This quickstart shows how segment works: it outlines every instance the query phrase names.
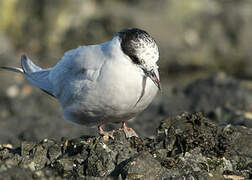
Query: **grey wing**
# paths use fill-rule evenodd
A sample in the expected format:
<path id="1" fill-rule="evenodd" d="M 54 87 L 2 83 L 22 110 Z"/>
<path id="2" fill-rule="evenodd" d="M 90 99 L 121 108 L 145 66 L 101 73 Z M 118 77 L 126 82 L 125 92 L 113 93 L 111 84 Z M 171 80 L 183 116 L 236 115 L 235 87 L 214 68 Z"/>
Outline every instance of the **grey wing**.
<path id="1" fill-rule="evenodd" d="M 62 58 L 62 60 L 57 63 L 52 69 L 50 75 L 50 80 L 53 84 L 55 95 L 57 97 L 65 95 L 66 91 L 76 92 L 78 88 L 84 87 L 88 87 L 90 83 L 96 79 L 98 75 L 99 70 L 103 63 L 103 53 L 99 45 L 95 45 L 91 46 L 82 46 L 76 49 L 66 52 Z"/>

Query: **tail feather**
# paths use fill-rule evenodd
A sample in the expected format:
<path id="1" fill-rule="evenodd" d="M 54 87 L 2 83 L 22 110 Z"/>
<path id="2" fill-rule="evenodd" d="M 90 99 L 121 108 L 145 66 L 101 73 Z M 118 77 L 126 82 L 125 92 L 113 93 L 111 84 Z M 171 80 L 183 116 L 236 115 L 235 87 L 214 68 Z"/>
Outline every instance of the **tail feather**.
<path id="1" fill-rule="evenodd" d="M 34 64 L 27 56 L 23 55 L 21 57 L 21 65 L 25 73 L 29 73 L 36 72 L 42 70 L 43 70 L 43 69 Z"/>
<path id="2" fill-rule="evenodd" d="M 53 96 L 53 88 L 51 83 L 49 79 L 50 69 L 43 69 L 37 66 L 28 58 L 24 55 L 22 56 L 21 57 L 21 62 L 22 70 L 21 68 L 13 67 L 1 67 L 0 65 L 0 69 L 3 69 L 24 74 L 26 78 L 30 83 L 44 91 L 50 95 Z"/>
<path id="3" fill-rule="evenodd" d="M 0 70 L 1 69 L 7 70 L 19 73 L 22 73 L 23 75 L 24 71 L 24 70 L 20 68 L 16 67 L 10 67 L 0 66 Z"/>

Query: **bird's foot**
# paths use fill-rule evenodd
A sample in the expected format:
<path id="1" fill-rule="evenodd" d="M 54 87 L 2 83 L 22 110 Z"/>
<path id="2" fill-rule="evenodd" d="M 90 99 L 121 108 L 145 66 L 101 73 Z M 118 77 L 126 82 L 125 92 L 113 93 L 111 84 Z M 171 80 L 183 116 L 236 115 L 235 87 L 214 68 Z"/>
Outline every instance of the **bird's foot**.
<path id="1" fill-rule="evenodd" d="M 131 128 L 127 128 L 125 129 L 119 128 L 122 130 L 123 130 L 127 138 L 134 137 L 132 136 L 138 137 L 138 136 L 135 131 Z"/>
<path id="2" fill-rule="evenodd" d="M 127 138 L 134 137 L 132 136 L 138 137 L 138 136 L 135 131 L 131 128 L 129 128 L 127 127 L 125 122 L 122 122 L 122 128 L 121 126 L 120 130 L 123 130 Z"/>
<path id="3" fill-rule="evenodd" d="M 135 131 L 131 128 L 129 128 L 127 127 L 125 122 L 122 122 L 122 125 L 120 129 L 119 130 L 123 131 L 127 139 L 128 138 L 133 137 L 133 136 L 138 137 L 138 136 Z M 101 125 L 98 126 L 99 132 L 100 135 L 105 137 L 109 137 L 113 139 L 114 139 L 114 136 L 113 135 L 115 131 L 114 130 L 110 131 L 105 131 L 103 130 Z"/>
<path id="4" fill-rule="evenodd" d="M 99 132 L 100 135 L 103 136 L 112 137 L 110 138 L 114 139 L 113 132 L 114 134 L 114 130 L 110 131 L 104 131 L 101 126 L 98 126 Z"/>

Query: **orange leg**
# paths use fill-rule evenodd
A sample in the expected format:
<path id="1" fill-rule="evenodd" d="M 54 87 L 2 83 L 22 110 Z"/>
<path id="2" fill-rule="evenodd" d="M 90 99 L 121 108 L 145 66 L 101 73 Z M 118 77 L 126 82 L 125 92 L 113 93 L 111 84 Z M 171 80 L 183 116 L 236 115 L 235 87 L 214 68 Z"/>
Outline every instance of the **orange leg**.
<path id="1" fill-rule="evenodd" d="M 102 129 L 102 125 L 98 125 L 99 134 L 104 136 L 108 136 L 112 138 L 114 138 L 113 135 L 114 131 L 105 131 Z"/>
<path id="2" fill-rule="evenodd" d="M 123 130 L 126 136 L 126 137 L 130 137 L 134 136 L 138 137 L 138 136 L 135 131 L 131 128 L 128 128 L 126 125 L 125 121 L 122 121 L 122 125 L 120 129 Z"/>
<path id="3" fill-rule="evenodd" d="M 102 125 L 98 125 L 99 134 L 104 134 L 104 130 L 102 129 Z"/>
<path id="4" fill-rule="evenodd" d="M 122 125 L 120 129 L 120 130 L 124 131 L 125 134 L 127 138 L 131 137 L 133 136 L 138 137 L 138 136 L 135 131 L 131 128 L 128 128 L 126 125 L 125 121 L 122 121 Z M 110 136 L 108 137 L 114 138 L 113 135 L 114 131 L 105 131 L 102 129 L 102 125 L 98 125 L 99 134 L 105 136 Z"/>
<path id="5" fill-rule="evenodd" d="M 122 124 L 121 129 L 127 129 L 126 123 L 123 121 L 122 120 Z"/>

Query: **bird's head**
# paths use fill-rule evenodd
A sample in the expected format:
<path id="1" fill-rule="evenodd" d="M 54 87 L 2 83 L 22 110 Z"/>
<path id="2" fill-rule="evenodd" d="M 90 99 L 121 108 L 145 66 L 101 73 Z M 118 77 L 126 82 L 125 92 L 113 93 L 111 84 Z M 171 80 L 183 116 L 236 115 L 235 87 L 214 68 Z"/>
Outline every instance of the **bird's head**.
<path id="1" fill-rule="evenodd" d="M 156 64 L 159 58 L 159 52 L 158 47 L 154 39 L 145 31 L 140 29 L 134 28 L 128 28 L 130 29 L 125 29 L 117 33 L 118 36 L 121 44 L 121 48 L 124 53 L 125 54 L 129 57 L 133 64 L 137 66 L 142 69 L 146 76 L 150 78 L 159 89 L 161 89 L 160 80 L 158 74 L 158 67 Z"/>

